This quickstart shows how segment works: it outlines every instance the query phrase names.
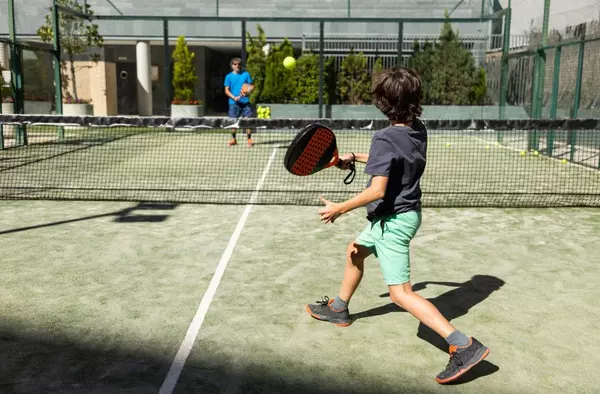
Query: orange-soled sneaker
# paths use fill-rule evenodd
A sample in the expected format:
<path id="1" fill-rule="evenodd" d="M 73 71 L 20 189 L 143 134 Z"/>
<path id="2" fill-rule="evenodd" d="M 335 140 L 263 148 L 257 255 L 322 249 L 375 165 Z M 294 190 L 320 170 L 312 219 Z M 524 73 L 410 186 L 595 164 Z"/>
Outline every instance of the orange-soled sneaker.
<path id="1" fill-rule="evenodd" d="M 446 384 L 455 381 L 477 364 L 484 360 L 490 352 L 490 349 L 486 347 L 474 338 L 470 338 L 470 344 L 462 347 L 450 346 L 450 359 L 444 371 L 437 375 L 436 381 L 441 384 Z"/>
<path id="2" fill-rule="evenodd" d="M 228 142 L 227 146 L 231 147 L 232 146 L 237 145 L 237 143 L 236 139 L 232 139 Z"/>
<path id="3" fill-rule="evenodd" d="M 252 139 L 250 137 L 247 141 L 248 147 L 250 147 L 254 146 L 254 143 Z"/>
<path id="4" fill-rule="evenodd" d="M 349 326 L 351 322 L 348 309 L 346 308 L 339 310 L 333 309 L 332 304 L 335 299 L 329 299 L 329 297 L 325 296 L 322 301 L 317 301 L 317 304 L 307 304 L 305 307 L 306 311 L 315 319 L 329 322 L 341 327 Z"/>

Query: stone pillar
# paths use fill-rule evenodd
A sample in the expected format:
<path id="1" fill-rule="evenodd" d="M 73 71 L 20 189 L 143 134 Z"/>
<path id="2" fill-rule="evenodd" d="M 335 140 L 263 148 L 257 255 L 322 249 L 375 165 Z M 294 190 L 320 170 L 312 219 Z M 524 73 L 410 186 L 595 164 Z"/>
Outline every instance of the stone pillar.
<path id="1" fill-rule="evenodd" d="M 136 43 L 137 86 L 137 98 L 139 115 L 144 116 L 153 116 L 152 80 L 151 82 L 151 47 L 149 42 L 145 41 L 141 41 Z"/>

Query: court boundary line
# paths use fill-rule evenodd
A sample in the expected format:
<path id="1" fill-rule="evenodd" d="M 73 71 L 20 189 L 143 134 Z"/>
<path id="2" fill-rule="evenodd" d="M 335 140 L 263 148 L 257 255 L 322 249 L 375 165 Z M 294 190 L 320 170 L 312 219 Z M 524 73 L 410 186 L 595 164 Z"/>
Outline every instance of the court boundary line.
<path id="1" fill-rule="evenodd" d="M 209 308 L 215 295 L 231 256 L 247 220 L 265 180 L 275 158 L 279 147 L 277 145 L 273 150 L 252 195 L 239 220 L 224 252 L 219 262 L 207 289 L 204 294 L 190 325 L 159 391 L 159 394 L 171 394 L 175 388 L 188 357 L 193 347 Z"/>

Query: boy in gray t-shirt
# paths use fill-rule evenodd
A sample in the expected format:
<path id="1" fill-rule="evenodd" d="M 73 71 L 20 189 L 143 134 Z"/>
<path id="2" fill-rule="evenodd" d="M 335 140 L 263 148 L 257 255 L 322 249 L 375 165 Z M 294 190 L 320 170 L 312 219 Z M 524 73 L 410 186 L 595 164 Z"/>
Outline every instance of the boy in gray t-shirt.
<path id="1" fill-rule="evenodd" d="M 421 114 L 421 79 L 413 69 L 404 68 L 383 71 L 374 76 L 372 92 L 375 106 L 390 119 L 390 126 L 376 132 L 373 137 L 369 153 L 351 153 L 342 156 L 342 168 L 347 168 L 350 162 L 356 161 L 366 163 L 365 172 L 371 176 L 365 190 L 350 200 L 340 203 L 333 203 L 321 197 L 325 207 L 319 210 L 322 222 L 332 223 L 340 216 L 356 208 L 366 206 L 369 223 L 355 241 L 351 242 L 346 251 L 346 265 L 341 287 L 337 297 L 331 300 L 327 297 L 316 304 L 305 305 L 307 312 L 314 318 L 341 326 L 351 325 L 348 304 L 363 276 L 365 259 L 372 254 L 377 257 L 392 300 L 446 340 L 449 344 L 450 360 L 444 370 L 435 379 L 442 384 L 454 381 L 485 358 L 490 350 L 474 338 L 466 336 L 449 323 L 433 304 L 413 291 L 410 279 L 409 245 L 421 225 L 421 198 L 420 179 L 426 167 L 427 131 L 418 118 Z"/>

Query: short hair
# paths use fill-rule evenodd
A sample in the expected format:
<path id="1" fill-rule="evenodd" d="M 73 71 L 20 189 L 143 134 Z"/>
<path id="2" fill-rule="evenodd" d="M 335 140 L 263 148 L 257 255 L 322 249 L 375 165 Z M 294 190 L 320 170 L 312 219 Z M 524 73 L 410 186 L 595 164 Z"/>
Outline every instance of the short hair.
<path id="1" fill-rule="evenodd" d="M 234 62 L 237 62 L 241 64 L 242 61 L 241 58 L 237 57 L 234 57 L 230 62 L 230 66 L 232 66 Z"/>
<path id="2" fill-rule="evenodd" d="M 401 67 L 397 68 L 389 69 L 373 75 L 371 93 L 373 97 L 373 104 L 392 121 L 407 122 L 411 122 L 421 115 L 422 109 L 420 104 L 421 98 L 421 80 L 417 72 L 410 68 Z"/>

